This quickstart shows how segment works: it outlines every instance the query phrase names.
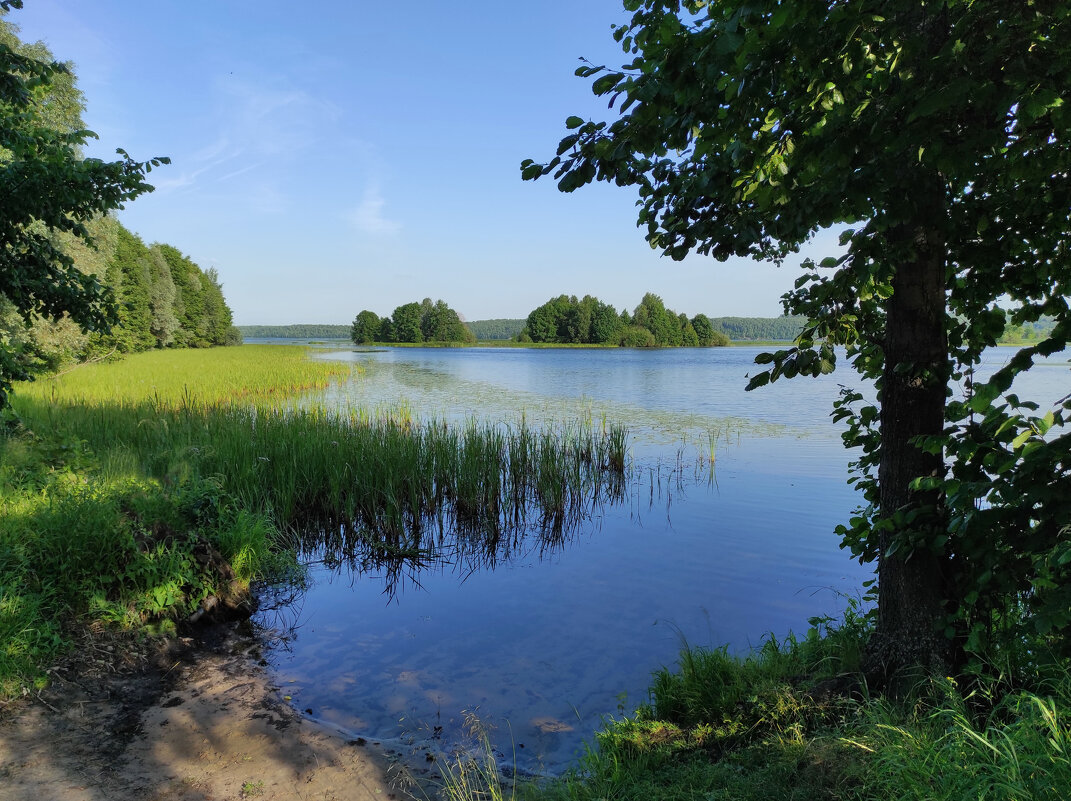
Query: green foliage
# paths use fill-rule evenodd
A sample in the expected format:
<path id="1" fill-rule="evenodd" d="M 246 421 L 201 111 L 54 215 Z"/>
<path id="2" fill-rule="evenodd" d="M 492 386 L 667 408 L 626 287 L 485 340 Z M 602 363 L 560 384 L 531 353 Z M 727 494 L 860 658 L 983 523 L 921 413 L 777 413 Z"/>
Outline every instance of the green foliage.
<path id="1" fill-rule="evenodd" d="M 784 302 L 786 312 L 807 319 L 793 346 L 764 356 L 749 389 L 786 376 L 828 374 L 836 364 L 835 344 L 845 346 L 852 366 L 880 390 L 877 407 L 848 392 L 835 411 L 848 424 L 844 442 L 858 451 L 851 479 L 862 492 L 862 506 L 840 533 L 855 557 L 878 562 L 878 623 L 869 662 L 875 680 L 901 668 L 947 670 L 969 653 L 1011 653 L 1030 628 L 1071 649 L 1065 531 L 1071 487 L 1065 429 L 1071 398 L 1043 411 L 1009 393 L 1014 379 L 1037 359 L 1062 350 L 1071 336 L 1069 233 L 1071 229 L 1071 117 L 1063 95 L 1071 80 L 1071 10 L 1061 4 L 1027 4 L 1012 18 L 999 0 L 957 0 L 933 6 L 904 0 L 883 4 L 878 15 L 864 5 L 625 0 L 633 18 L 613 31 L 629 62 L 619 70 L 590 64 L 576 70 L 619 114 L 610 122 L 570 118 L 554 159 L 521 163 L 522 179 L 552 175 L 563 192 L 600 180 L 638 188 L 640 221 L 652 246 L 677 260 L 690 253 L 781 260 L 825 227 L 843 225 L 842 253 L 809 264 Z M 981 354 L 1010 327 L 1032 326 L 1044 317 L 1053 323 L 1044 335 L 984 383 L 973 375 Z M 967 400 L 945 399 L 952 381 L 966 385 Z M 659 317 L 653 304 L 638 315 Z"/>
<path id="2" fill-rule="evenodd" d="M 391 330 L 393 335 L 390 341 L 413 343 L 423 342 L 423 333 L 421 325 L 423 314 L 423 309 L 420 303 L 411 302 L 395 308 L 391 316 Z"/>
<path id="3" fill-rule="evenodd" d="M 666 309 L 658 296 L 647 293 L 632 316 L 625 312 L 619 313 L 611 306 L 590 295 L 579 300 L 574 296 L 561 295 L 536 308 L 529 315 L 517 340 L 525 342 L 569 344 L 604 344 L 628 347 L 687 346 L 707 346 L 719 344 L 728 344 L 728 340 L 715 334 L 707 317 L 698 314 L 691 322 L 686 316 Z M 696 320 L 705 334 L 701 337 L 695 325 Z"/>
<path id="4" fill-rule="evenodd" d="M 861 799 L 894 797 L 906 801 L 956 801 L 964 799 L 1063 801 L 1071 784 L 1071 685 L 1066 674 L 1042 693 L 1019 692 L 1006 696 L 994 705 L 975 694 L 963 695 L 950 679 L 935 683 L 932 700 L 926 699 L 906 710 L 887 703 L 875 703 L 864 709 L 854 731 L 848 731 L 845 740 L 865 754 L 860 777 L 861 789 L 848 797 Z"/>
<path id="5" fill-rule="evenodd" d="M 1004 330 L 999 339 L 1000 344 L 1031 344 L 1046 337 L 1055 325 L 1055 319 L 1047 315 L 1041 315 L 1036 321 L 1024 323 L 1020 325 L 1013 325 L 1006 321 Z"/>
<path id="6" fill-rule="evenodd" d="M 230 565 L 240 585 L 281 565 L 276 532 L 264 515 L 236 511 L 215 484 L 195 482 L 169 487 L 126 471 L 112 473 L 79 441 L 35 438 L 25 432 L 0 435 L 0 612 L 0 696 L 9 696 L 36 677 L 37 671 L 63 649 L 72 625 L 102 624 L 119 629 L 138 630 L 156 621 L 187 616 L 210 594 L 225 596 L 233 590 L 223 566 Z"/>
<path id="7" fill-rule="evenodd" d="M 396 308 L 391 316 L 381 320 L 374 312 L 364 310 L 358 314 L 349 332 L 351 340 L 357 344 L 366 344 L 374 341 L 400 343 L 473 343 L 477 338 L 461 319 L 459 315 L 442 300 L 433 301 L 426 297 L 421 303 L 407 303 Z"/>
<path id="8" fill-rule="evenodd" d="M 121 160 L 109 162 L 81 157 L 81 149 L 93 133 L 84 129 L 79 116 L 81 97 L 73 87 L 70 68 L 53 60 L 42 46 L 23 47 L 7 20 L 0 20 L 0 195 L 5 199 L 0 206 L 0 291 L 28 324 L 37 315 L 56 319 L 66 315 L 84 331 L 105 330 L 116 319 L 111 295 L 97 276 L 79 271 L 63 246 L 63 234 L 88 243 L 91 238 L 87 223 L 152 189 L 145 176 L 166 158 L 137 163 L 120 150 Z M 11 380 L 27 375 L 25 365 L 16 357 L 10 335 L 0 335 L 0 407 L 6 404 Z M 21 6 L 10 2 L 4 8 Z"/>
<path id="9" fill-rule="evenodd" d="M 249 338 L 349 338 L 352 331 L 352 325 L 304 324 L 275 326 L 265 325 L 246 325 L 237 327 L 243 336 Z"/>
<path id="10" fill-rule="evenodd" d="M 351 327 L 350 338 L 356 344 L 367 344 L 376 341 L 380 336 L 382 329 L 382 322 L 378 315 L 369 310 L 362 310 L 356 317 Z"/>
<path id="11" fill-rule="evenodd" d="M 497 318 L 465 322 L 478 341 L 510 340 L 519 335 L 525 324 L 525 320 Z"/>
<path id="12" fill-rule="evenodd" d="M 733 340 L 775 340 L 794 341 L 803 331 L 807 322 L 807 317 L 795 315 L 786 315 L 775 318 L 725 317 L 711 318 L 714 329 L 723 333 Z"/>
<path id="13" fill-rule="evenodd" d="M 449 307 L 440 299 L 433 303 L 428 297 L 421 302 L 422 314 L 420 326 L 424 342 L 475 342 L 475 336 L 464 324 L 457 313 Z"/>
<path id="14" fill-rule="evenodd" d="M 618 343 L 621 347 L 638 348 L 652 348 L 658 346 L 654 335 L 648 328 L 638 325 L 630 325 L 625 327 L 620 331 Z"/>

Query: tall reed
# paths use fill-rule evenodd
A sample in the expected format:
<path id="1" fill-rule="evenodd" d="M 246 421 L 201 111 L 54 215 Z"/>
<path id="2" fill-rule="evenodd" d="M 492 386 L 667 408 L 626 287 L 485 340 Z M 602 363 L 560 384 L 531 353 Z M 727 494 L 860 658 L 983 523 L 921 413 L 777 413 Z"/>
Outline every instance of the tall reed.
<path id="1" fill-rule="evenodd" d="M 52 382 L 20 387 L 16 408 L 31 427 L 46 429 L 62 439 L 84 443 L 116 464 L 127 464 L 168 484 L 210 478 L 243 507 L 270 515 L 280 527 L 301 533 L 301 546 L 309 552 L 334 543 L 350 554 L 369 549 L 384 557 L 425 555 L 437 547 L 436 532 L 451 531 L 457 538 L 498 546 L 504 535 L 532 523 L 555 533 L 585 518 L 595 504 L 618 498 L 623 491 L 628 433 L 611 425 L 597 430 L 589 423 L 539 430 L 474 421 L 455 427 L 440 421 L 414 422 L 407 414 L 374 416 L 356 409 L 343 417 L 319 407 L 280 402 L 276 389 L 293 392 L 328 382 L 339 366 L 294 359 L 295 348 L 265 347 L 189 355 L 151 354 L 151 358 L 92 368 Z"/>

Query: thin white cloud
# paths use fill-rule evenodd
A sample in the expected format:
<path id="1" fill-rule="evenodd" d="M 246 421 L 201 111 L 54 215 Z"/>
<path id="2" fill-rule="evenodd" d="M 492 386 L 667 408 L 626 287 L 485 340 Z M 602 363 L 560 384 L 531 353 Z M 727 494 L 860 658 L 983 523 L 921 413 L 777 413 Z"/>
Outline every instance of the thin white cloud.
<path id="1" fill-rule="evenodd" d="M 276 175 L 285 172 L 285 167 L 299 160 L 302 152 L 315 145 L 324 132 L 332 127 L 340 112 L 333 103 L 319 99 L 304 91 L 283 89 L 267 86 L 271 82 L 265 78 L 259 83 L 229 79 L 219 79 L 211 89 L 214 99 L 213 109 L 201 124 L 211 137 L 199 141 L 185 154 L 175 153 L 172 169 L 183 170 L 172 177 L 162 177 L 156 184 L 158 190 L 164 193 L 182 190 L 189 191 L 205 183 L 219 183 L 257 169 L 270 161 Z"/>
<path id="2" fill-rule="evenodd" d="M 375 235 L 392 235 L 398 233 L 401 229 L 401 223 L 395 220 L 388 219 L 384 214 L 385 202 L 377 186 L 370 186 L 365 189 L 361 202 L 348 213 L 348 219 L 352 226 L 363 233 Z"/>

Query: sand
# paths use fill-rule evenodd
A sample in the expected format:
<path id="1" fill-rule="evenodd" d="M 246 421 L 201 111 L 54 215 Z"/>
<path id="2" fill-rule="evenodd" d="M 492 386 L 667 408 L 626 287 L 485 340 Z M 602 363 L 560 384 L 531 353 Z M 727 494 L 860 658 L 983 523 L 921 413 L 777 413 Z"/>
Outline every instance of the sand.
<path id="1" fill-rule="evenodd" d="M 181 638 L 162 644 L 137 644 L 87 635 L 73 656 L 49 671 L 53 679 L 48 687 L 0 710 L 0 801 L 203 801 L 244 798 L 333 801 L 375 799 L 434 799 L 438 770 L 423 751 L 346 735 L 308 720 L 286 704 L 264 663 L 256 637 L 242 624 L 217 624 L 201 629 L 194 638 Z"/>

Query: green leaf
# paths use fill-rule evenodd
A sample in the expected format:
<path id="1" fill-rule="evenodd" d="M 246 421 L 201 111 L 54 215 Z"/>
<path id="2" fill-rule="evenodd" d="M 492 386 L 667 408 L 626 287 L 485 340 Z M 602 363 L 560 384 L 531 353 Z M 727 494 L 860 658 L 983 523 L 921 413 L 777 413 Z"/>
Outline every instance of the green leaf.
<path id="1" fill-rule="evenodd" d="M 619 81 L 624 77 L 622 73 L 610 73 L 595 80 L 592 85 L 592 92 L 597 95 L 601 95 L 613 90 Z"/>
<path id="2" fill-rule="evenodd" d="M 758 374 L 751 378 L 745 388 L 746 391 L 750 391 L 769 384 L 771 377 L 770 372 L 766 371 Z"/>

